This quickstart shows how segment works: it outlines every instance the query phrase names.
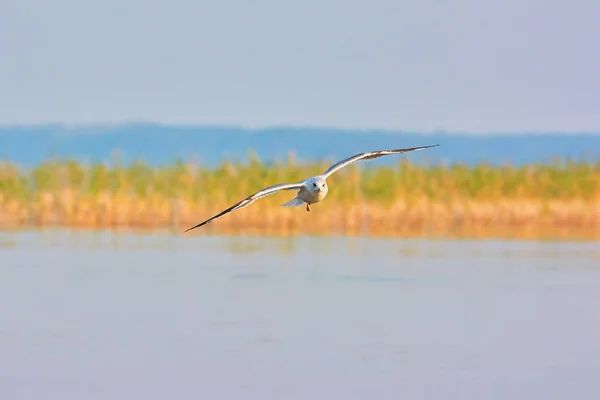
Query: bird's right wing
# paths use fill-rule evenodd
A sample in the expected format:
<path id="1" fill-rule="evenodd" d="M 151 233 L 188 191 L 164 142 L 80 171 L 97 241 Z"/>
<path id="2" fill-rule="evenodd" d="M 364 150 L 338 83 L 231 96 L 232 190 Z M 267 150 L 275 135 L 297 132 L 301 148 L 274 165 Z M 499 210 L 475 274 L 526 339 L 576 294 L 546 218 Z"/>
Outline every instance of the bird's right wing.
<path id="1" fill-rule="evenodd" d="M 300 189 L 303 183 L 297 183 L 289 184 L 277 184 L 263 189 L 247 197 L 230 207 L 216 215 L 205 221 L 204 221 L 197 225 L 186 230 L 184 233 L 196 228 L 200 227 L 211 222 L 216 219 L 228 213 L 248 206 L 258 199 L 274 194 L 281 190 L 289 190 Z"/>

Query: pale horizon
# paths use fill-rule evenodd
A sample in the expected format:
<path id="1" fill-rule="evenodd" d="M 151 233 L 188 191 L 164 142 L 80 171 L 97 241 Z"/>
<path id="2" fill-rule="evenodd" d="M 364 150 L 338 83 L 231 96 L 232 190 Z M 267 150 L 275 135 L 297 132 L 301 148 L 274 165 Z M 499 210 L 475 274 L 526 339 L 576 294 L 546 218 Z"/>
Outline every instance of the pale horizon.
<path id="1" fill-rule="evenodd" d="M 515 0 L 486 4 L 472 0 L 458 0 L 447 6 L 430 0 L 416 4 L 407 2 L 323 0 L 284 4 L 271 0 L 258 0 L 252 4 L 187 0 L 161 1 L 111 0 L 82 3 L 71 0 L 51 2 L 6 0 L 0 18 L 0 126 L 59 124 L 67 126 L 133 123 L 156 123 L 164 125 L 230 126 L 251 129 L 286 127 L 378 130 L 412 132 L 509 133 L 600 133 L 600 52 L 596 51 L 600 28 L 596 21 L 600 5 L 592 0 L 579 0 L 569 3 L 535 0 L 525 4 Z"/>
<path id="2" fill-rule="evenodd" d="M 147 126 L 177 129 L 192 129 L 205 130 L 210 128 L 219 129 L 229 129 L 237 131 L 260 132 L 280 129 L 285 130 L 312 131 L 317 130 L 346 132 L 350 134 L 372 133 L 393 134 L 442 135 L 477 136 L 511 136 L 518 135 L 522 136 L 549 135 L 573 135 L 596 136 L 600 135 L 600 130 L 516 130 L 496 131 L 492 130 L 482 131 L 466 131 L 442 129 L 434 129 L 426 130 L 372 127 L 361 127 L 326 125 L 295 124 L 259 125 L 254 126 L 239 124 L 197 123 L 166 123 L 158 121 L 138 120 L 123 120 L 117 121 L 64 122 L 58 121 L 35 122 L 27 123 L 20 122 L 12 123 L 0 123 L 0 134 L 9 133 L 11 129 L 26 129 L 58 127 L 66 131 L 71 131 L 84 134 L 93 132 L 98 133 L 108 132 L 112 129 L 123 128 L 128 129 L 137 126 Z"/>

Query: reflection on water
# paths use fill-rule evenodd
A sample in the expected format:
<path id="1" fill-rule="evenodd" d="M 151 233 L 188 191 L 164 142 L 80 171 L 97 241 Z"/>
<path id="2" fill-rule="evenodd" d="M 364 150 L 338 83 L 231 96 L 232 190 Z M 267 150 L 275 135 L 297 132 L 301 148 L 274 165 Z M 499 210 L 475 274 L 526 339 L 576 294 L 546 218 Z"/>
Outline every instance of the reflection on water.
<path id="1" fill-rule="evenodd" d="M 0 234 L 0 399 L 123 399 L 208 398 L 305 399 L 309 398 L 512 399 L 597 399 L 599 394 L 600 348 L 600 247 L 599 243 L 416 240 L 345 238 L 180 237 L 176 236 L 67 232 Z"/>

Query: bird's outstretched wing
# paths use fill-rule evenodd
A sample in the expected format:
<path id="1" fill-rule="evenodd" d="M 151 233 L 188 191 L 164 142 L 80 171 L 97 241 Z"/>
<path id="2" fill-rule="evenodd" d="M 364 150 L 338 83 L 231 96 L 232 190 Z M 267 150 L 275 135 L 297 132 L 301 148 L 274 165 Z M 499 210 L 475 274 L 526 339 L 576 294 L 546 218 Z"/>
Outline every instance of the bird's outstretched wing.
<path id="1" fill-rule="evenodd" d="M 230 207 L 216 215 L 205 221 L 197 225 L 186 230 L 184 233 L 196 228 L 200 227 L 211 222 L 216 219 L 228 213 L 248 206 L 257 200 L 263 197 L 271 195 L 281 190 L 290 190 L 299 189 L 302 187 L 302 183 L 297 183 L 289 184 L 277 184 L 263 189 L 247 197 Z"/>
<path id="2" fill-rule="evenodd" d="M 439 146 L 439 144 L 434 145 L 390 150 L 383 150 L 361 153 L 340 161 L 329 167 L 327 171 L 322 175 L 326 178 L 335 172 L 343 168 L 352 163 L 357 161 L 362 160 L 372 159 L 388 155 L 407 152 L 429 148 Z"/>

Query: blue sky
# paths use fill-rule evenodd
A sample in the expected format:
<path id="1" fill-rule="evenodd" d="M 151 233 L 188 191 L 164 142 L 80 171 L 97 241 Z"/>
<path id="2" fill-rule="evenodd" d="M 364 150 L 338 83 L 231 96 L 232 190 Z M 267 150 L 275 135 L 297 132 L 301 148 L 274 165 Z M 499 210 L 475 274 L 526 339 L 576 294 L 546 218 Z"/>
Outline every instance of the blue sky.
<path id="1" fill-rule="evenodd" d="M 84 123 L 136 120 L 191 124 L 231 124 L 255 127 L 278 125 L 303 125 L 428 131 L 438 129 L 471 132 L 502 131 L 600 131 L 600 53 L 598 49 L 600 4 L 597 0 L 544 0 L 517 1 L 453 0 L 388 1 L 316 0 L 290 1 L 109 0 L 3 0 L 0 15 L 0 124 L 57 122 Z"/>

